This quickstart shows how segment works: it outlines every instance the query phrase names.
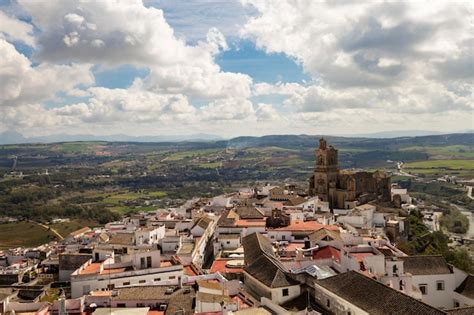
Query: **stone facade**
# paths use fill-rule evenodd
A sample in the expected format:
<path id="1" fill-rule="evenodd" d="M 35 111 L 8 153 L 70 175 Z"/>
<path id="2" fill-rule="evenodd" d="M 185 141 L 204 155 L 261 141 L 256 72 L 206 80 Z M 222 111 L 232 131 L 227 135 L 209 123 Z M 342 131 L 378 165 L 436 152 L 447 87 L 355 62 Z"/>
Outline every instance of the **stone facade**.
<path id="1" fill-rule="evenodd" d="M 331 208 L 345 209 L 352 208 L 357 204 L 362 204 L 372 200 L 390 201 L 391 197 L 390 193 L 391 179 L 384 171 L 368 172 L 359 172 L 341 171 L 338 167 L 338 150 L 332 146 L 327 144 L 325 139 L 321 138 L 319 142 L 319 148 L 315 151 L 316 157 L 316 165 L 313 174 L 310 178 L 309 183 L 309 195 L 313 196 L 317 196 L 324 201 L 329 202 Z"/>

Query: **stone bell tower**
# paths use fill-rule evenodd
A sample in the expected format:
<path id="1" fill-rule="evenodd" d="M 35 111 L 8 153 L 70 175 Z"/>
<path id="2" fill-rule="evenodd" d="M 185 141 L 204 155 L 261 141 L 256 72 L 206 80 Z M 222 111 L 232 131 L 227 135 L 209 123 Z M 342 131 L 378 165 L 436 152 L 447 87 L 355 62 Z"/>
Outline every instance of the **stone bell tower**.
<path id="1" fill-rule="evenodd" d="M 339 172 L 338 165 L 338 151 L 331 145 L 328 146 L 325 139 L 321 138 L 319 141 L 319 148 L 315 151 L 316 161 L 315 169 L 313 175 L 310 179 L 309 195 L 317 196 L 324 201 L 329 201 L 331 209 L 333 205 L 337 181 Z"/>

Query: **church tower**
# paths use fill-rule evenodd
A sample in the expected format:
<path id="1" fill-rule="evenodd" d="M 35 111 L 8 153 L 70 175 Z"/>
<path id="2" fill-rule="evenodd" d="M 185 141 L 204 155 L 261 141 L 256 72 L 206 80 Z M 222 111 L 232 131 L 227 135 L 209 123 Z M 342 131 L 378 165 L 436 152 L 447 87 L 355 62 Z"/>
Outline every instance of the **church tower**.
<path id="1" fill-rule="evenodd" d="M 337 180 L 339 172 L 338 165 L 338 151 L 331 145 L 328 146 L 326 140 L 322 137 L 319 141 L 319 148 L 315 151 L 316 159 L 316 163 L 314 172 L 310 182 L 309 194 L 317 196 L 324 201 L 329 201 L 331 209 L 333 207 Z"/>

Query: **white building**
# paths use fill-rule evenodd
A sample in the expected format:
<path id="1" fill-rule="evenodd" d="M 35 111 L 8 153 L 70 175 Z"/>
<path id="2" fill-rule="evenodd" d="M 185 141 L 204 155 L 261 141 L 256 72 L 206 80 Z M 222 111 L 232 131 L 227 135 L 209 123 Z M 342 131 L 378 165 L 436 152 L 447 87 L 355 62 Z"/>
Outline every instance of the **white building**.
<path id="1" fill-rule="evenodd" d="M 316 301 L 329 312 L 333 314 L 356 315 L 381 314 L 423 314 L 442 315 L 446 313 L 429 305 L 423 303 L 409 296 L 391 288 L 375 280 L 365 276 L 355 271 L 349 271 L 335 276 L 316 281 L 314 293 Z"/>
<path id="2" fill-rule="evenodd" d="M 174 280 L 183 277 L 183 266 L 172 262 L 161 262 L 159 251 L 139 251 L 129 255 L 117 256 L 113 256 L 102 261 L 93 261 L 92 258 L 71 274 L 71 295 L 73 299 L 89 293 L 90 291 L 110 289 L 115 287 L 135 285 L 149 285 L 159 283 L 166 280 Z"/>

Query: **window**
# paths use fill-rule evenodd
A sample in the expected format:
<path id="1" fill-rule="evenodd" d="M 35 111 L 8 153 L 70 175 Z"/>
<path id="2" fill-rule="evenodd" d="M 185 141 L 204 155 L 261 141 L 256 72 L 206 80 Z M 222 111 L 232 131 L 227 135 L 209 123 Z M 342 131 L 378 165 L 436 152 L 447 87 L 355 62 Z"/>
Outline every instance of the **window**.
<path id="1" fill-rule="evenodd" d="M 145 257 L 141 257 L 140 259 L 140 263 L 141 269 L 144 269 L 146 267 L 145 262 Z"/>
<path id="2" fill-rule="evenodd" d="M 420 284 L 419 287 L 420 292 L 421 290 L 422 295 L 427 295 L 427 284 Z"/>
<path id="3" fill-rule="evenodd" d="M 284 296 L 288 296 L 289 294 L 289 289 L 287 288 L 283 289 L 282 290 L 282 295 Z"/>
<path id="4" fill-rule="evenodd" d="M 282 240 L 286 240 L 286 236 L 284 235 L 282 235 Z"/>
<path id="5" fill-rule="evenodd" d="M 155 278 L 154 281 L 159 282 L 157 281 L 161 281 L 161 278 Z"/>
<path id="6" fill-rule="evenodd" d="M 329 310 L 330 307 L 330 301 L 328 298 L 327 301 L 326 305 Z"/>
<path id="7" fill-rule="evenodd" d="M 146 283 L 146 280 L 139 280 L 139 284 L 141 284 Z"/>
<path id="8" fill-rule="evenodd" d="M 170 276 L 169 279 L 171 280 L 176 278 L 176 276 Z"/>
<path id="9" fill-rule="evenodd" d="M 396 275 L 398 271 L 398 269 L 397 265 L 393 265 L 392 269 L 394 269 L 392 271 L 394 272 L 392 273 Z"/>
<path id="10" fill-rule="evenodd" d="M 230 241 L 226 241 L 226 244 L 230 244 Z"/>
<path id="11" fill-rule="evenodd" d="M 445 289 L 445 284 L 443 280 L 438 281 L 436 283 L 437 291 L 444 291 Z"/>
<path id="12" fill-rule="evenodd" d="M 456 300 L 454 300 L 454 308 L 456 308 L 460 307 L 460 303 Z"/>
<path id="13" fill-rule="evenodd" d="M 130 285 L 130 282 L 123 282 L 124 287 L 125 286 Z"/>
<path id="14" fill-rule="evenodd" d="M 147 268 L 151 268 L 152 266 L 152 257 L 150 256 L 148 257 L 147 258 Z"/>
<path id="15" fill-rule="evenodd" d="M 126 306 L 126 304 L 124 303 L 117 303 L 117 307 L 120 308 L 125 308 Z"/>

